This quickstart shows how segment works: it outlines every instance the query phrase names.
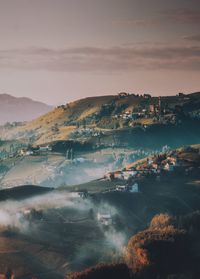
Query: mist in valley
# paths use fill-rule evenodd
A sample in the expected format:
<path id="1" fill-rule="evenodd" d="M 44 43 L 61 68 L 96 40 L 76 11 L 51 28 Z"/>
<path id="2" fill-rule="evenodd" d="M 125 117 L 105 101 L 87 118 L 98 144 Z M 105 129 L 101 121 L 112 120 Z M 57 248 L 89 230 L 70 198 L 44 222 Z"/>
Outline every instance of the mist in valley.
<path id="1" fill-rule="evenodd" d="M 64 186 L 76 185 L 89 182 L 101 178 L 109 172 L 124 168 L 128 164 L 148 156 L 158 153 L 163 150 L 169 149 L 168 145 L 158 149 L 141 149 L 117 148 L 113 149 L 109 148 L 100 150 L 99 151 L 89 152 L 75 153 L 75 156 L 73 160 L 66 159 L 65 155 L 56 153 L 44 154 L 40 156 L 28 156 L 16 158 L 12 158 L 12 160 L 4 160 L 0 169 L 0 176 L 1 188 L 15 187 L 21 185 L 37 185 L 56 188 Z"/>
<path id="2" fill-rule="evenodd" d="M 51 271 L 54 267 L 61 276 L 74 270 L 78 270 L 99 262 L 112 261 L 120 258 L 122 254 L 123 248 L 126 244 L 128 237 L 122 230 L 118 229 L 117 224 L 113 221 L 115 217 L 121 218 L 120 213 L 115 207 L 105 202 L 97 202 L 91 199 L 83 199 L 76 193 L 71 193 L 64 191 L 55 191 L 50 193 L 18 201 L 10 200 L 4 201 L 0 203 L 0 238 L 9 237 L 11 245 L 14 245 L 16 250 L 16 245 L 12 243 L 19 239 L 26 242 L 26 246 L 30 246 L 39 245 L 43 251 L 42 255 L 35 253 L 33 248 L 33 254 L 44 267 Z M 111 214 L 112 222 L 108 227 L 103 225 L 98 221 L 97 216 L 99 214 Z M 24 244 L 17 246 L 17 251 L 23 253 L 24 249 Z M 56 258 L 54 263 L 52 263 L 51 254 L 56 252 Z"/>

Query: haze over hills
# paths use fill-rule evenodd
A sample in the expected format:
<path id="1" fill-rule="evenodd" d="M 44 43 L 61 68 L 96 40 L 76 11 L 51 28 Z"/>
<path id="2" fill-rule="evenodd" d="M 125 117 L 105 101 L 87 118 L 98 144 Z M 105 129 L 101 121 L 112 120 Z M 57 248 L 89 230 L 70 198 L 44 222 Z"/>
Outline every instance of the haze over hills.
<path id="1" fill-rule="evenodd" d="M 18 122 L 29 121 L 38 117 L 41 115 L 46 113 L 52 109 L 52 107 L 48 105 L 41 102 L 35 101 L 29 98 L 23 97 L 18 97 L 18 98 L 8 94 L 0 94 L 0 125 L 4 124 L 8 122 Z"/>
<path id="2" fill-rule="evenodd" d="M 129 275 L 119 277 L 103 276 L 65 277 L 69 272 L 80 270 L 103 261 L 107 263 L 123 261 L 123 251 L 132 235 L 144 237 L 137 239 L 136 249 L 147 245 L 146 254 L 149 250 L 148 258 L 157 250 L 156 242 L 161 244 L 162 263 L 171 263 L 171 258 L 174 254 L 173 248 L 177 241 L 175 228 L 184 229 L 190 238 L 183 238 L 184 248 L 190 244 L 190 251 L 176 249 L 178 255 L 173 258 L 175 264 L 182 263 L 179 258 L 182 254 L 187 255 L 188 263 L 193 263 L 198 267 L 199 257 L 199 222 L 200 218 L 199 209 L 200 194 L 199 183 L 200 145 L 197 145 L 154 156 L 154 162 L 150 160 L 137 161 L 134 167 L 137 174 L 137 180 L 140 192 L 131 193 L 127 191 L 116 191 L 114 186 L 126 183 L 124 178 L 115 177 L 111 180 L 107 178 L 71 188 L 65 187 L 54 190 L 31 185 L 14 188 L 0 191 L 2 198 L 1 206 L 0 245 L 1 256 L 0 265 L 2 274 L 8 266 L 17 278 L 59 279 L 68 278 L 78 279 L 83 278 L 124 278 L 129 279 Z M 98 219 L 98 213 L 109 212 L 112 218 L 112 224 L 103 226 Z M 173 170 L 167 170 L 163 168 L 165 160 L 170 160 L 175 162 Z M 192 265 L 188 268 L 190 272 L 188 277 L 159 277 L 163 278 L 200 278 L 190 275 L 197 272 Z M 151 262 L 142 261 L 136 261 L 141 268 L 149 267 Z M 88 194 L 84 199 L 79 194 L 82 189 L 88 190 Z M 179 275 L 180 270 L 165 270 L 167 275 L 172 273 Z M 149 278 L 153 279 L 157 277 L 136 277 L 134 273 L 132 278 L 143 279 Z M 140 231 L 145 229 L 151 224 L 150 230 L 146 230 L 141 235 Z M 159 271 L 160 265 L 156 261 L 155 269 Z M 154 168 L 155 162 L 158 166 L 158 173 Z M 143 259 L 138 252 L 136 259 Z M 109 191 L 105 191 L 105 185 L 108 185 Z M 91 190 L 95 187 L 95 191 Z"/>
<path id="3" fill-rule="evenodd" d="M 144 152 L 148 157 L 151 152 L 159 152 L 166 146 L 172 149 L 185 145 L 198 144 L 200 135 L 200 92 L 189 94 L 181 94 L 159 98 L 148 95 L 139 95 L 124 93 L 120 94 L 86 98 L 60 106 L 34 120 L 21 124 L 5 125 L 0 128 L 0 136 L 1 140 L 0 155 L 3 161 L 0 175 L 2 188 L 27 184 L 34 184 L 52 187 L 58 187 L 67 181 L 70 186 L 97 179 L 103 175 L 106 171 L 119 168 L 130 162 L 144 157 Z"/>

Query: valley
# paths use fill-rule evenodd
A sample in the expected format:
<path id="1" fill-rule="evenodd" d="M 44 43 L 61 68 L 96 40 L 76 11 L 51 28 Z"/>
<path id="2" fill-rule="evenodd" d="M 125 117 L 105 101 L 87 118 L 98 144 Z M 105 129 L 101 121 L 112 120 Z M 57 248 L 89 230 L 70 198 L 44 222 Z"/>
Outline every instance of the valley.
<path id="1" fill-rule="evenodd" d="M 80 271 L 100 263 L 112 264 L 120 262 L 124 263 L 124 251 L 131 237 L 146 229 L 156 214 L 167 214 L 179 219 L 188 214 L 200 211 L 200 178 L 199 174 L 200 162 L 200 148 L 199 143 L 200 129 L 198 112 L 200 99 L 199 93 L 158 98 L 147 95 L 139 96 L 126 93 L 115 96 L 88 98 L 56 108 L 47 114 L 27 123 L 2 126 L 0 130 L 1 139 L 0 144 L 0 253 L 3 257 L 0 261 L 0 273 L 10 272 L 17 278 L 63 278 L 74 272 Z"/>
<path id="2" fill-rule="evenodd" d="M 119 178 L 117 171 L 111 179 L 108 177 L 75 186 L 65 186 L 55 189 L 42 188 L 48 192 L 37 192 L 38 186 L 10 188 L 1 203 L 0 217 L 1 215 L 0 252 L 4 256 L 0 262 L 1 270 L 11 267 L 16 278 L 29 278 L 30 274 L 40 278 L 60 278 L 73 271 L 81 270 L 97 263 L 118 261 L 122 256 L 122 251 L 131 236 L 144 229 L 154 216 L 164 212 L 174 216 L 182 216 L 199 210 L 200 193 L 199 189 L 200 183 L 199 168 L 200 161 L 199 144 L 193 147 L 183 148 L 176 151 L 168 151 L 159 155 L 155 155 L 128 165 L 120 171 L 125 172 L 134 168 L 140 176 L 134 178 L 139 187 L 139 191 L 134 193 L 116 190 L 116 185 L 125 185 L 131 178 Z M 177 159 L 179 163 L 174 170 L 165 170 L 164 165 L 167 157 Z M 98 219 L 98 214 L 103 217 L 106 213 L 108 217 L 113 221 L 108 225 Z M 160 172 L 151 172 L 152 167 L 159 158 Z M 82 192 L 87 192 L 87 196 L 81 196 Z M 24 197 L 20 194 L 16 194 L 22 190 Z M 29 260 L 30 256 L 32 260 L 29 267 Z"/>

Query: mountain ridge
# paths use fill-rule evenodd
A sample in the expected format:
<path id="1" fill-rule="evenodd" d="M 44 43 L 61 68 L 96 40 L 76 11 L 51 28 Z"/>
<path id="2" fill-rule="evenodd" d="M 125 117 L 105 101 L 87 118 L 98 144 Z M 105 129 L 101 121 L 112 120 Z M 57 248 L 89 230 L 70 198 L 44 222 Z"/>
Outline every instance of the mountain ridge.
<path id="1" fill-rule="evenodd" d="M 147 126 L 157 123 L 165 122 L 173 118 L 178 124 L 178 119 L 182 112 L 187 115 L 194 112 L 199 116 L 200 100 L 200 92 L 196 92 L 189 94 L 180 93 L 173 96 L 167 96 L 157 97 L 147 94 L 141 95 L 122 92 L 116 95 L 109 95 L 89 97 L 81 99 L 59 106 L 35 119 L 24 124 L 23 126 L 17 127 L 8 131 L 4 131 L 4 135 L 8 135 L 7 138 L 16 137 L 21 137 L 28 135 L 34 136 L 34 143 L 39 144 L 44 144 L 61 140 L 78 139 L 83 140 L 82 134 L 86 126 L 90 131 L 85 130 L 92 133 L 92 138 L 96 133 L 96 139 L 99 132 L 111 132 L 125 128 L 133 128 L 140 124 L 140 127 Z M 161 100 L 163 109 L 167 110 L 164 117 L 158 107 Z M 150 111 L 150 107 L 156 110 L 155 113 Z M 137 115 L 137 119 L 133 118 Z M 158 120 L 162 118 L 163 120 Z"/>
<path id="2" fill-rule="evenodd" d="M 52 109 L 53 107 L 42 102 L 36 101 L 30 98 L 24 97 L 16 97 L 6 93 L 2 93 L 4 94 L 0 94 L 0 124 L 2 125 L 8 122 L 19 122 L 30 121 L 35 118 L 39 117 L 41 115 L 46 113 Z"/>

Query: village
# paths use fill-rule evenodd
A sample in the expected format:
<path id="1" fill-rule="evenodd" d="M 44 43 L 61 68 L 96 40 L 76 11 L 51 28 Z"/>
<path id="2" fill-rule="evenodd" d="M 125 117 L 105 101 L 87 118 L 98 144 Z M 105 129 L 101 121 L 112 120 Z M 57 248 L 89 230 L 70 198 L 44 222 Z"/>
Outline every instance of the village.
<path id="1" fill-rule="evenodd" d="M 104 179 L 112 181 L 121 182 L 115 186 L 115 191 L 121 192 L 138 193 L 140 192 L 140 187 L 139 187 L 141 179 L 148 178 L 152 177 L 156 179 L 154 180 L 160 181 L 164 175 L 169 175 L 175 173 L 186 175 L 194 170 L 195 170 L 195 165 L 191 164 L 190 160 L 182 160 L 178 152 L 170 151 L 167 152 L 153 155 L 152 157 L 148 157 L 135 163 L 131 164 L 125 168 L 114 172 L 110 172 L 104 176 Z M 192 156 L 198 161 L 200 160 L 200 149 L 193 148 L 189 147 L 185 147 L 183 152 L 189 152 L 193 154 Z"/>
<path id="2" fill-rule="evenodd" d="M 64 126 L 74 127 L 74 128 L 69 135 L 69 138 L 74 139 L 79 139 L 83 140 L 95 137 L 99 139 L 105 134 L 110 131 L 126 128 L 138 128 L 147 129 L 149 126 L 158 124 L 167 125 L 171 124 L 176 125 L 181 123 L 185 117 L 189 119 L 199 119 L 199 110 L 191 111 L 184 110 L 184 105 L 194 99 L 188 95 L 180 93 L 170 99 L 169 97 L 154 97 L 147 93 L 141 95 L 132 93 L 121 92 L 114 96 L 113 95 L 111 100 L 102 104 L 92 113 L 85 114 L 85 117 L 78 118 L 74 117 L 69 119 L 68 121 L 64 121 Z M 57 107 L 65 112 L 70 108 L 71 104 L 68 104 Z M 57 125 L 55 132 L 59 132 L 59 125 Z M 90 103 L 87 107 L 92 107 Z"/>
<path id="3" fill-rule="evenodd" d="M 60 124 L 51 126 L 49 127 L 57 127 L 53 133 L 57 136 L 62 129 L 61 125 L 73 125 L 73 129 L 69 133 L 68 137 L 61 140 L 48 140 L 46 136 L 44 142 L 37 142 L 33 140 L 31 131 L 27 134 L 31 137 L 9 140 L 0 146 L 0 157 L 1 165 L 0 174 L 1 182 L 7 187 L 14 180 L 19 183 L 24 183 L 41 184 L 45 182 L 45 186 L 49 183 L 54 184 L 58 187 L 66 182 L 70 175 L 69 184 L 78 182 L 73 180 L 69 172 L 70 169 L 81 173 L 93 179 L 100 177 L 103 173 L 108 173 L 107 178 L 116 180 L 115 191 L 122 192 L 141 193 L 140 180 L 143 176 L 151 176 L 159 180 L 163 172 L 168 173 L 172 173 L 177 169 L 181 169 L 181 164 L 178 159 L 170 155 L 171 148 L 174 148 L 173 141 L 169 142 L 159 131 L 163 129 L 173 128 L 173 134 L 176 139 L 176 131 L 180 133 L 178 124 L 182 122 L 185 117 L 189 117 L 197 125 L 196 119 L 199 119 L 199 109 L 188 111 L 185 109 L 184 104 L 192 99 L 196 100 L 195 97 L 181 93 L 172 97 L 154 97 L 147 93 L 143 95 L 121 92 L 116 95 L 110 96 L 105 100 L 100 98 L 95 100 L 101 100 L 96 111 L 90 115 L 85 114 L 85 106 L 93 109 L 91 99 L 84 101 L 84 117 L 80 118 L 78 114 L 72 117 L 66 118 Z M 18 177 L 20 172 L 14 171 L 19 165 L 23 166 L 27 161 L 27 168 L 33 163 L 34 167 L 43 163 L 42 173 L 47 173 L 44 180 L 43 176 L 38 175 L 38 171 L 35 173 Z M 142 165 L 128 167 L 124 167 L 144 158 L 150 158 Z M 71 104 L 59 107 L 59 113 L 66 114 L 71 107 Z M 92 176 L 87 170 L 92 166 L 97 171 Z M 161 161 L 158 159 L 161 153 L 167 153 L 166 158 Z M 190 129 L 190 120 L 183 128 L 180 124 L 180 129 Z M 143 137 L 143 142 L 139 142 L 141 134 Z M 77 107 L 83 110 L 81 100 L 81 105 Z M 123 171 L 115 171 L 123 168 Z M 58 160 L 57 164 L 52 162 Z M 13 172 L 14 176 L 10 181 Z M 187 136 L 184 141 L 187 142 Z M 158 132 L 158 140 L 156 136 Z"/>
<path id="4" fill-rule="evenodd" d="M 185 147 L 181 149 L 176 151 L 168 151 L 148 157 L 137 162 L 129 165 L 121 170 L 116 171 L 107 173 L 100 181 L 105 181 L 112 182 L 111 188 L 105 191 L 102 190 L 101 194 L 112 193 L 121 193 L 127 195 L 137 194 L 142 194 L 142 190 L 140 186 L 146 180 L 150 180 L 155 184 L 156 181 L 159 183 L 167 178 L 176 179 L 175 177 L 181 177 L 179 176 L 186 177 L 189 175 L 197 175 L 198 171 L 199 170 L 195 167 L 199 165 L 200 159 L 200 147 Z M 112 212 L 108 210 L 104 209 L 97 212 L 96 218 L 100 226 L 101 226 L 105 229 L 109 229 L 114 223 L 114 218 Z M 78 196 L 83 199 L 88 199 L 93 198 L 93 194 L 85 190 L 86 191 L 79 191 Z"/>
<path id="5" fill-rule="evenodd" d="M 179 117 L 181 113 L 183 113 L 181 106 L 172 106 L 174 105 L 169 106 L 166 101 L 164 97 L 160 97 L 155 101 L 151 95 L 149 94 L 140 95 L 132 94 L 136 97 L 144 100 L 143 105 L 137 105 L 134 109 L 130 110 L 129 109 L 120 114 L 115 114 L 112 119 L 119 120 L 123 120 L 128 122 L 128 126 L 133 127 L 140 125 L 144 128 L 148 128 L 148 121 L 150 125 L 154 123 L 165 124 L 175 124 L 181 121 L 180 117 Z M 177 98 L 180 98 L 180 102 L 184 102 L 186 97 L 183 93 L 179 93 Z M 118 94 L 119 98 L 125 98 L 131 95 L 124 92 Z"/>
<path id="6" fill-rule="evenodd" d="M 200 119 L 200 112 L 195 103 L 195 97 L 181 93 L 178 94 L 172 97 L 154 97 L 147 93 L 141 95 L 133 93 L 120 92 L 110 98 L 109 101 L 102 104 L 94 112 L 82 118 L 70 117 L 70 120 L 64 119 L 62 124 L 52 122 L 51 130 L 53 137 L 52 139 L 45 138 L 46 140 L 41 143 L 36 143 L 37 136 L 32 130 L 22 133 L 22 138 L 16 138 L 16 143 L 7 148 L 0 147 L 0 160 L 11 158 L 18 156 L 26 156 L 42 154 L 46 152 L 52 152 L 52 146 L 58 137 L 62 130 L 72 127 L 67 137 L 62 140 L 67 141 L 90 142 L 91 148 L 95 149 L 113 147 L 117 147 L 123 143 L 116 137 L 117 133 L 126 129 L 132 131 L 136 130 L 139 128 L 145 131 L 152 126 L 161 125 L 165 126 L 170 125 L 175 126 L 182 123 L 184 119 L 192 120 L 196 121 Z M 66 113 L 70 108 L 70 103 L 57 108 L 64 111 L 61 113 Z M 194 108 L 191 110 L 184 109 L 184 104 L 189 104 L 193 100 L 194 104 Z M 10 126 L 16 127 L 18 123 L 14 123 Z M 88 103 L 88 107 L 92 107 L 92 104 Z M 21 122 L 18 126 L 23 126 Z M 12 131 L 11 127 L 8 127 L 10 131 Z"/>
<path id="7" fill-rule="evenodd" d="M 200 161 L 200 148 L 185 147 L 177 152 L 171 151 L 167 152 L 151 157 L 147 157 L 146 159 L 128 166 L 122 170 L 111 172 L 105 175 L 103 179 L 110 181 L 115 182 L 115 187 L 109 191 L 113 192 L 117 192 L 135 194 L 141 193 L 140 183 L 141 183 L 146 179 L 153 178 L 159 182 L 166 177 L 175 177 L 176 175 L 186 177 L 189 175 L 197 176 L 199 171 L 197 167 Z M 112 214 L 108 212 L 98 213 L 97 219 L 102 226 L 107 227 L 111 226 L 113 219 Z"/>
<path id="8" fill-rule="evenodd" d="M 64 126 L 69 126 L 73 125 L 74 128 L 69 135 L 70 140 L 78 140 L 83 142 L 89 140 L 95 143 L 93 148 L 110 147 L 117 147 L 118 143 L 115 136 L 118 130 L 129 129 L 133 131 L 135 129 L 141 129 L 145 131 L 152 126 L 161 125 L 166 126 L 170 125 L 175 127 L 183 122 L 184 119 L 193 120 L 199 120 L 199 110 L 191 111 L 184 110 L 184 104 L 190 101 L 190 96 L 180 93 L 174 96 L 174 101 L 169 102 L 168 97 L 159 97 L 157 98 L 153 97 L 149 94 L 145 94 L 141 95 L 132 93 L 121 92 L 114 96 L 111 102 L 102 104 L 97 111 L 81 120 L 66 121 Z M 104 139 L 112 134 L 114 141 L 105 141 Z M 65 106 L 59 107 L 65 111 L 68 108 L 68 104 Z"/>

